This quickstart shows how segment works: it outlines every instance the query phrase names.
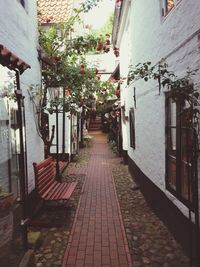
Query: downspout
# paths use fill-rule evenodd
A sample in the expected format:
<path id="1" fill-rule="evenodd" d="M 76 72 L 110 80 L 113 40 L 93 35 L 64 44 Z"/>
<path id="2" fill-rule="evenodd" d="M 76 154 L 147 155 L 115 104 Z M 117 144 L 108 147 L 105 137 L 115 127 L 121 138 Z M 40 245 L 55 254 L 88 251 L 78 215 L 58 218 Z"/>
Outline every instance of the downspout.
<path id="1" fill-rule="evenodd" d="M 199 198 L 198 193 L 199 195 L 198 188 L 198 170 L 197 166 L 198 158 L 198 147 L 197 149 L 198 141 L 198 136 L 195 130 L 193 130 L 194 132 L 194 187 L 193 185 L 194 191 L 194 204 L 195 222 L 195 230 L 194 228 L 195 236 L 195 266 L 200 266 L 200 253 L 199 255 L 200 249 L 200 234 L 199 215 Z"/>
<path id="2" fill-rule="evenodd" d="M 81 113 L 77 112 L 77 155 L 79 152 L 79 124 L 80 114 Z"/>
<path id="3" fill-rule="evenodd" d="M 28 223 L 27 216 L 26 208 L 27 188 L 27 175 L 26 169 L 27 171 L 26 163 L 27 165 L 27 160 L 25 152 L 23 132 L 23 122 L 24 118 L 23 111 L 24 106 L 22 93 L 20 87 L 20 75 L 19 71 L 16 70 L 16 80 L 17 90 L 15 90 L 16 98 L 17 99 L 18 113 L 17 112 L 19 126 L 20 146 L 20 158 L 19 162 L 20 172 L 20 196 L 21 196 L 20 200 L 22 208 L 22 218 L 21 222 L 22 230 L 23 245 L 26 250 L 27 250 L 27 221 Z"/>
<path id="4" fill-rule="evenodd" d="M 62 160 L 64 160 L 65 156 L 64 157 L 65 153 L 65 126 L 66 128 L 65 124 L 66 126 L 65 118 L 66 120 L 65 107 L 65 90 L 63 87 L 63 129 L 62 140 L 63 138 L 62 143 Z"/>

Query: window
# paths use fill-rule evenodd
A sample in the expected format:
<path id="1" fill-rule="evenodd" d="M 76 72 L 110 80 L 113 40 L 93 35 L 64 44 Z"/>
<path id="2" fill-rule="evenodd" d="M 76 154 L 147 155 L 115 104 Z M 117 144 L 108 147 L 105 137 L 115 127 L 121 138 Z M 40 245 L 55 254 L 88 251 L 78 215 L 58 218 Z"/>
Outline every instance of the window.
<path id="1" fill-rule="evenodd" d="M 130 128 L 130 145 L 134 150 L 135 148 L 135 117 L 134 110 L 132 107 L 129 112 Z"/>
<path id="2" fill-rule="evenodd" d="M 18 0 L 19 3 L 25 8 L 26 8 L 26 0 Z"/>
<path id="3" fill-rule="evenodd" d="M 8 68 L 0 66 L 0 127 L 0 149 L 1 153 L 0 160 L 0 183 L 4 192 L 12 192 L 15 199 L 20 198 L 20 167 L 19 163 L 20 155 L 20 138 L 18 116 L 18 108 L 17 103 L 13 100 L 6 97 L 5 94 L 6 93 L 10 94 L 14 92 L 15 81 L 16 79 L 15 72 L 7 69 Z"/>
<path id="4" fill-rule="evenodd" d="M 25 0 L 20 0 L 20 4 L 21 3 L 24 8 L 25 6 Z"/>
<path id="5" fill-rule="evenodd" d="M 192 197 L 191 183 L 192 175 L 192 157 L 193 131 L 191 125 L 191 108 L 187 108 L 184 104 L 179 103 L 175 103 L 169 96 L 166 96 L 166 186 L 169 191 L 185 204 L 190 204 Z"/>
<path id="6" fill-rule="evenodd" d="M 176 0 L 163 0 L 162 15 L 165 16 L 172 10 L 175 5 Z"/>

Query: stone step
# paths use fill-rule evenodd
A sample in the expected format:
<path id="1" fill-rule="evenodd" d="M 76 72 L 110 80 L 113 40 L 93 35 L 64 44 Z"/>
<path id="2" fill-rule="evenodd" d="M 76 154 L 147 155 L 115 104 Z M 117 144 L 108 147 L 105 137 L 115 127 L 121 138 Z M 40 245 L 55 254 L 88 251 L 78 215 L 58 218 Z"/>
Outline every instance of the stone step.
<path id="1" fill-rule="evenodd" d="M 94 129 L 101 129 L 101 127 L 89 127 L 89 130 Z"/>

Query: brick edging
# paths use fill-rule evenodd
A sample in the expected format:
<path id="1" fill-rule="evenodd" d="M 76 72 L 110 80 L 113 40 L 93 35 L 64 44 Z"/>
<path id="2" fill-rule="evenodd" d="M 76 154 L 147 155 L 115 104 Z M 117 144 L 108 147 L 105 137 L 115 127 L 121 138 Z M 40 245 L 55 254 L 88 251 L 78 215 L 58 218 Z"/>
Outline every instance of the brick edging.
<path id="1" fill-rule="evenodd" d="M 75 217 L 74 220 L 70 234 L 66 250 L 65 251 L 63 256 L 62 263 L 61 267 L 66 267 L 68 256 L 70 248 L 71 243 L 72 241 L 72 237 L 74 233 L 75 229 L 75 226 L 77 221 L 78 213 L 79 211 L 82 198 L 82 197 L 84 190 L 86 182 L 86 176 L 80 193 L 80 196 L 78 204 L 76 211 Z"/>

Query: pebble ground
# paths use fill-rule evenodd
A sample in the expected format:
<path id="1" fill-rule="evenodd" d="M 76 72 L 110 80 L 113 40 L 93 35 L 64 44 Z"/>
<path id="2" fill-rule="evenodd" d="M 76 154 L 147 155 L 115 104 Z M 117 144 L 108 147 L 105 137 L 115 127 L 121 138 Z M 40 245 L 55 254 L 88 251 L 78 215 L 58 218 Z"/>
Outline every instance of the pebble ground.
<path id="1" fill-rule="evenodd" d="M 128 171 L 128 167 L 120 163 L 120 158 L 113 160 L 113 174 L 124 223 L 125 228 L 134 267 L 189 267 L 190 263 L 188 258 L 184 253 L 180 245 L 175 240 L 166 227 L 152 211 L 147 204 L 140 190 L 133 190 L 135 183 Z"/>

